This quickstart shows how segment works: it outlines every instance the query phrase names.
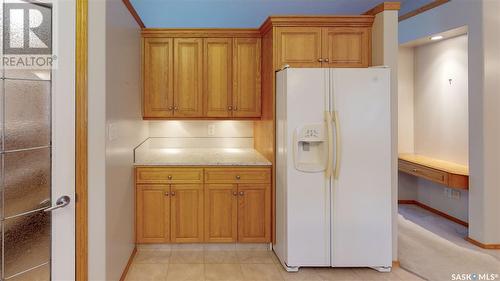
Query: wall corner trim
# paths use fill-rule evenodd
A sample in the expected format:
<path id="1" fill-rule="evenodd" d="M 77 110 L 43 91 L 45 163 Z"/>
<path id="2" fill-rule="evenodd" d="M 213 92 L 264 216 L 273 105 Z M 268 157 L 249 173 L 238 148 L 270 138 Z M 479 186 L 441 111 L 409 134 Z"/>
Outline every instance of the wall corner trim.
<path id="1" fill-rule="evenodd" d="M 423 13 L 429 10 L 437 7 L 446 3 L 450 2 L 450 0 L 435 0 L 430 3 L 420 7 L 403 15 L 399 16 L 398 20 L 401 21 L 402 21 L 415 16 L 421 13 Z"/>
<path id="2" fill-rule="evenodd" d="M 400 9 L 400 2 L 383 2 L 362 14 L 363 15 L 375 15 L 379 13 L 383 12 L 387 10 L 394 10 L 399 11 Z"/>
<path id="3" fill-rule="evenodd" d="M 133 6 L 130 1 L 131 0 L 122 0 L 122 1 L 133 17 L 141 28 L 145 28 L 145 26 L 142 20 Z"/>

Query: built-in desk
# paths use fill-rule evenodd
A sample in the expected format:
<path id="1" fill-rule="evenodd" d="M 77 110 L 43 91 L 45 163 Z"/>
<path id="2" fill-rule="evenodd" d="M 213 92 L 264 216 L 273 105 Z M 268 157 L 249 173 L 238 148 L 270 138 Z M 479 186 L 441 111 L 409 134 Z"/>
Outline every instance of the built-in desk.
<path id="1" fill-rule="evenodd" d="M 469 176 L 468 167 L 463 165 L 415 154 L 400 154 L 398 165 L 399 171 L 415 176 L 423 178 L 449 187 L 463 189 L 468 189 L 469 183 Z"/>

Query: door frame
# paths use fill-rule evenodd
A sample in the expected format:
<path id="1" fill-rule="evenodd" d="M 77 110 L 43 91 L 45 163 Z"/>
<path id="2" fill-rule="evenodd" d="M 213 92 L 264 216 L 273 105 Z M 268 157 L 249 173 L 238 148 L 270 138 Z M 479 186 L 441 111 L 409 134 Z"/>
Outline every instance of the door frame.
<path id="1" fill-rule="evenodd" d="M 75 93 L 76 97 L 75 114 L 76 122 L 75 131 L 76 137 L 75 150 L 76 156 L 75 161 L 76 183 L 75 181 L 76 205 L 76 243 L 75 247 L 76 257 L 76 266 L 75 279 L 78 281 L 88 281 L 88 149 L 87 145 L 88 131 L 88 29 L 88 0 L 76 0 L 76 86 Z"/>

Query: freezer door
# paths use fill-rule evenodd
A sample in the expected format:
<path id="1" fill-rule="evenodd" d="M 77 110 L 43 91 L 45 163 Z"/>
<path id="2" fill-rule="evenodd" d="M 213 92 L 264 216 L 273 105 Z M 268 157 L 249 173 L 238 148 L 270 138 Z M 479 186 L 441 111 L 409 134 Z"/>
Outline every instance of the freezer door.
<path id="1" fill-rule="evenodd" d="M 276 205 L 276 242 L 274 248 L 282 263 L 292 267 L 309 266 L 330 266 L 330 181 L 325 176 L 325 169 L 304 169 L 304 165 L 296 165 L 293 152 L 299 140 L 303 142 L 311 142 L 309 149 L 312 149 L 314 139 L 307 137 L 307 129 L 317 129 L 326 132 L 325 113 L 328 109 L 328 71 L 324 69 L 287 69 L 277 74 L 277 122 Z M 308 163 L 313 158 L 302 157 L 301 164 Z M 306 129 L 305 134 L 297 134 L 297 128 Z"/>
<path id="2" fill-rule="evenodd" d="M 337 152 L 334 157 L 333 173 L 332 194 L 332 266 L 345 267 L 369 267 L 392 266 L 391 209 L 391 134 L 390 103 L 390 69 L 368 69 L 330 69 L 331 80 L 331 107 L 336 117 L 335 133 L 338 137 L 335 144 Z"/>

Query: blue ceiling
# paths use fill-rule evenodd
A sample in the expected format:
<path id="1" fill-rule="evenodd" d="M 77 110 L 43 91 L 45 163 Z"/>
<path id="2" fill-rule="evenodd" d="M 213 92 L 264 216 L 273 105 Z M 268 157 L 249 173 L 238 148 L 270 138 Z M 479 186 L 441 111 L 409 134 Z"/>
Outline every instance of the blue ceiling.
<path id="1" fill-rule="evenodd" d="M 130 0 L 146 27 L 183 28 L 229 28 L 250 28 L 259 27 L 266 18 L 271 15 L 307 14 L 311 15 L 326 14 L 360 14 L 384 1 L 382 0 Z M 401 12 L 403 14 L 433 0 L 400 0 L 403 4 Z"/>

